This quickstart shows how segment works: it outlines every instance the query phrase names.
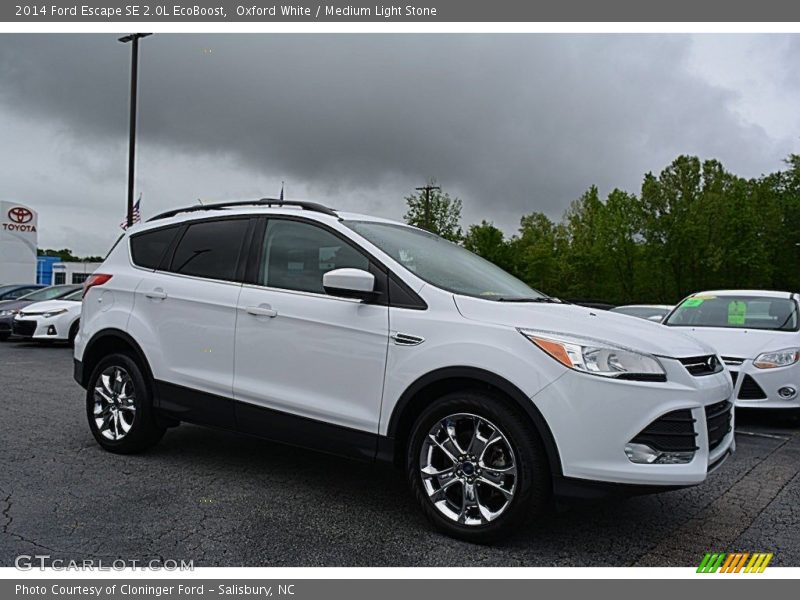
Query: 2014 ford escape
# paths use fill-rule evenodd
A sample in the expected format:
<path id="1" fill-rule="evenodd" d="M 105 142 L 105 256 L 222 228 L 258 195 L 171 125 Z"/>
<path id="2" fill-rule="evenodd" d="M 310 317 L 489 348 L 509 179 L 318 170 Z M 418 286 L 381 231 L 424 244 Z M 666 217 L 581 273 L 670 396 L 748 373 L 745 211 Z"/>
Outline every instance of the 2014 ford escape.
<path id="1" fill-rule="evenodd" d="M 75 379 L 85 388 L 88 423 L 97 442 L 112 453 L 134 453 L 157 443 L 167 428 L 183 421 L 221 427 L 358 459 L 389 461 L 403 468 L 423 512 L 441 530 L 469 541 L 488 541 L 506 534 L 528 516 L 542 511 L 552 495 L 586 494 L 613 488 L 649 491 L 699 484 L 734 450 L 731 376 L 713 349 L 675 330 L 654 323 L 566 304 L 544 295 L 468 251 L 427 232 L 388 220 L 335 211 L 315 203 L 263 200 L 191 207 L 168 212 L 127 231 L 86 285 L 80 331 L 75 342 Z"/>

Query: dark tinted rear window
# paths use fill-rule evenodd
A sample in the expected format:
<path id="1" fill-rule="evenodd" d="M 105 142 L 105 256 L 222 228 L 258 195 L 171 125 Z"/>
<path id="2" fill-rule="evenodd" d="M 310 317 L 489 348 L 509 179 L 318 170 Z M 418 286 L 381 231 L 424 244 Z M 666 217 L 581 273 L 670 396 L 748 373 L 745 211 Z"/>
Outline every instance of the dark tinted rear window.
<path id="1" fill-rule="evenodd" d="M 179 229 L 175 226 L 146 232 L 132 236 L 131 239 L 131 253 L 134 264 L 141 267 L 149 269 L 156 269 L 159 265 L 164 254 Z"/>
<path id="2" fill-rule="evenodd" d="M 228 280 L 235 280 L 238 259 L 248 225 L 248 219 L 228 219 L 226 220 L 198 222 L 189 226 L 178 245 L 169 270 L 177 273 L 213 279 Z"/>

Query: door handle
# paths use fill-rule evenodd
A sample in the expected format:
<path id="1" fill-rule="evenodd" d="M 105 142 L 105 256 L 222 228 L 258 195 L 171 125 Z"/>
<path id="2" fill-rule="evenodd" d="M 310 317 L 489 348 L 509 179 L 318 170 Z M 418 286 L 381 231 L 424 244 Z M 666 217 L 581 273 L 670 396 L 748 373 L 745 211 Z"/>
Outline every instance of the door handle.
<path id="1" fill-rule="evenodd" d="M 160 288 L 155 289 L 144 293 L 147 298 L 162 300 L 167 298 L 167 293 Z"/>
<path id="2" fill-rule="evenodd" d="M 252 315 L 257 316 L 264 316 L 272 318 L 276 317 L 279 313 L 268 305 L 261 305 L 259 306 L 249 306 L 245 308 L 246 312 Z"/>

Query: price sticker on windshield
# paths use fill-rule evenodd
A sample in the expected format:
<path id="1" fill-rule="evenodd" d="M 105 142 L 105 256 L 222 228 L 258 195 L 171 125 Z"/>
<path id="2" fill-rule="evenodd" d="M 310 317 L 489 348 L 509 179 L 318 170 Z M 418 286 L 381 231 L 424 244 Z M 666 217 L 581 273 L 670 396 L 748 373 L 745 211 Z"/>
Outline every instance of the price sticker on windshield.
<path id="1" fill-rule="evenodd" d="M 746 320 L 747 306 L 746 302 L 740 301 L 731 301 L 728 306 L 728 325 L 743 326 Z"/>
<path id="2" fill-rule="evenodd" d="M 683 302 L 682 307 L 687 308 L 695 308 L 700 306 L 704 303 L 705 299 L 703 298 L 689 298 Z"/>

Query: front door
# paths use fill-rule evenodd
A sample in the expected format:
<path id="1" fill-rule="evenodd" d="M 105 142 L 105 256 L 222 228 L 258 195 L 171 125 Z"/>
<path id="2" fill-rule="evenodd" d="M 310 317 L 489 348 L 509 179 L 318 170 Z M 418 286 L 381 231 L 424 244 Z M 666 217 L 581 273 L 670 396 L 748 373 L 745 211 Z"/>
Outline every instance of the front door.
<path id="1" fill-rule="evenodd" d="M 260 249 L 261 258 L 256 285 L 245 284 L 239 297 L 235 347 L 234 393 L 239 428 L 259 435 L 347 454 L 347 446 L 373 445 L 378 426 L 388 343 L 388 306 L 326 295 L 322 285 L 323 273 L 336 268 L 370 269 L 370 259 L 340 236 L 316 224 L 296 219 L 270 218 Z M 353 455 L 366 455 L 370 450 L 353 447 Z"/>

